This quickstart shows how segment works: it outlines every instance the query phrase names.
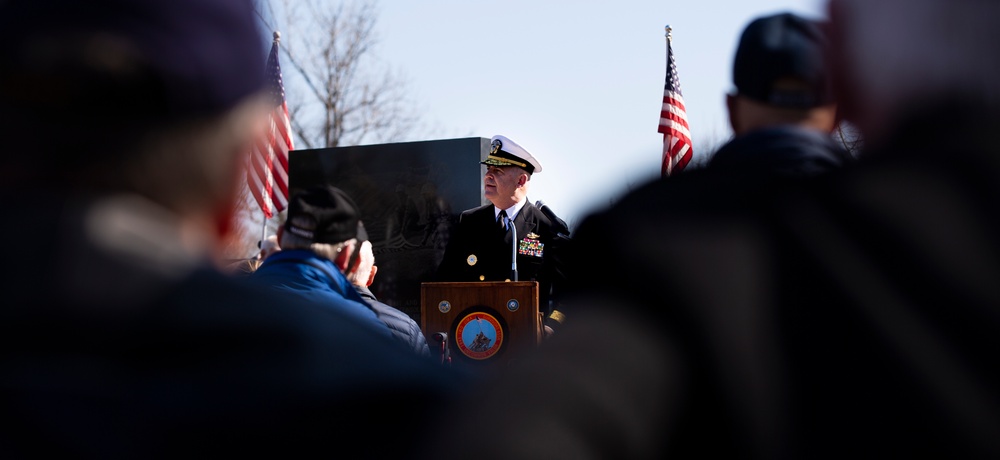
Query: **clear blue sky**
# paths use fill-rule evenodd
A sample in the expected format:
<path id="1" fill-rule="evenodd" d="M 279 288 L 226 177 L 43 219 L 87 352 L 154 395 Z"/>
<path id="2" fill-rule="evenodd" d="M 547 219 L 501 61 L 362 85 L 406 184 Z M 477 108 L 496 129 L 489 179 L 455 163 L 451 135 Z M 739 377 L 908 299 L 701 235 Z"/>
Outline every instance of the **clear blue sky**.
<path id="1" fill-rule="evenodd" d="M 813 17 L 825 16 L 825 0 L 621 0 L 614 2 L 593 0 L 559 1 L 517 0 L 379 0 L 375 56 L 405 77 L 417 112 L 423 115 L 425 123 L 437 127 L 432 138 L 509 136 L 537 157 L 545 170 L 534 176 L 529 194 L 531 201 L 544 200 L 573 227 L 591 210 L 609 203 L 626 190 L 658 174 L 662 135 L 656 132 L 665 76 L 665 24 L 672 26 L 672 42 L 696 156 L 706 154 L 730 137 L 723 96 L 731 88 L 730 67 L 739 33 L 749 20 L 759 15 L 787 10 Z M 409 140 L 428 140 L 423 133 Z"/>

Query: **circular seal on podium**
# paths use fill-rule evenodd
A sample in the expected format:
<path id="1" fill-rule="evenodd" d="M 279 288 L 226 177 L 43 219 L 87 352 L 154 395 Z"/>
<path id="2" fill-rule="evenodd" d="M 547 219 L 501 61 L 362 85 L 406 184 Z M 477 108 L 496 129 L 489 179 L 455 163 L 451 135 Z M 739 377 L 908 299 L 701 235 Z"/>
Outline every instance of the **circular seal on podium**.
<path id="1" fill-rule="evenodd" d="M 501 317 L 492 312 L 474 308 L 470 308 L 467 313 L 459 317 L 455 329 L 455 344 L 460 352 L 468 358 L 479 361 L 492 358 L 503 349 L 506 329 Z"/>

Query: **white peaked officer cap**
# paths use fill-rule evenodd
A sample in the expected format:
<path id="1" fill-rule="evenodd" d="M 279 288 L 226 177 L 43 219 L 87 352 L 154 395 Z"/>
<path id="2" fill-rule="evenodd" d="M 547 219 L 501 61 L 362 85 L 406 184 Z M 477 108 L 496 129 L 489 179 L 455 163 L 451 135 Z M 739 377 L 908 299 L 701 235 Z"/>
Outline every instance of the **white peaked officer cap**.
<path id="1" fill-rule="evenodd" d="M 537 159 L 525 149 L 513 141 L 506 137 L 501 135 L 495 135 L 491 140 L 491 149 L 487 159 L 481 162 L 481 164 L 492 166 L 517 166 L 523 168 L 530 174 L 541 172 L 542 168 Z"/>

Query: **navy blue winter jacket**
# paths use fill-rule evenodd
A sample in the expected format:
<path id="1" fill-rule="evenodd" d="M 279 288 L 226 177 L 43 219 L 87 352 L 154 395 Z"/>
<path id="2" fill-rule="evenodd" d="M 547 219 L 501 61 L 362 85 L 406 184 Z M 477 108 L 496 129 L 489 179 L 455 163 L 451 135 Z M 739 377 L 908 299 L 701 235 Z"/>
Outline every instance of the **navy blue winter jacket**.
<path id="1" fill-rule="evenodd" d="M 257 270 L 249 278 L 258 284 L 268 286 L 282 292 L 311 300 L 356 317 L 372 325 L 373 333 L 394 341 L 391 331 L 359 294 L 332 261 L 319 256 L 310 250 L 293 249 L 280 251 L 269 256 Z"/>

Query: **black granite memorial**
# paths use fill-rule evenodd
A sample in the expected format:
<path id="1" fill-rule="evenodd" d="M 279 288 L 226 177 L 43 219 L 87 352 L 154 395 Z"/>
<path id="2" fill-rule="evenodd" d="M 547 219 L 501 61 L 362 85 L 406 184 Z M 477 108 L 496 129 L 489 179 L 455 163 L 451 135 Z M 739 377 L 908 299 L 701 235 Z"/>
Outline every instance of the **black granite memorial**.
<path id="1" fill-rule="evenodd" d="M 293 150 L 289 156 L 290 192 L 319 183 L 327 183 L 342 189 L 352 197 L 358 205 L 375 254 L 378 271 L 371 289 L 380 301 L 395 306 L 420 322 L 421 283 L 430 279 L 442 257 L 451 230 L 461 212 L 487 203 L 483 191 L 483 172 L 480 163 L 489 152 L 490 139 L 477 137 L 413 142 L 380 144 L 318 149 Z"/>

